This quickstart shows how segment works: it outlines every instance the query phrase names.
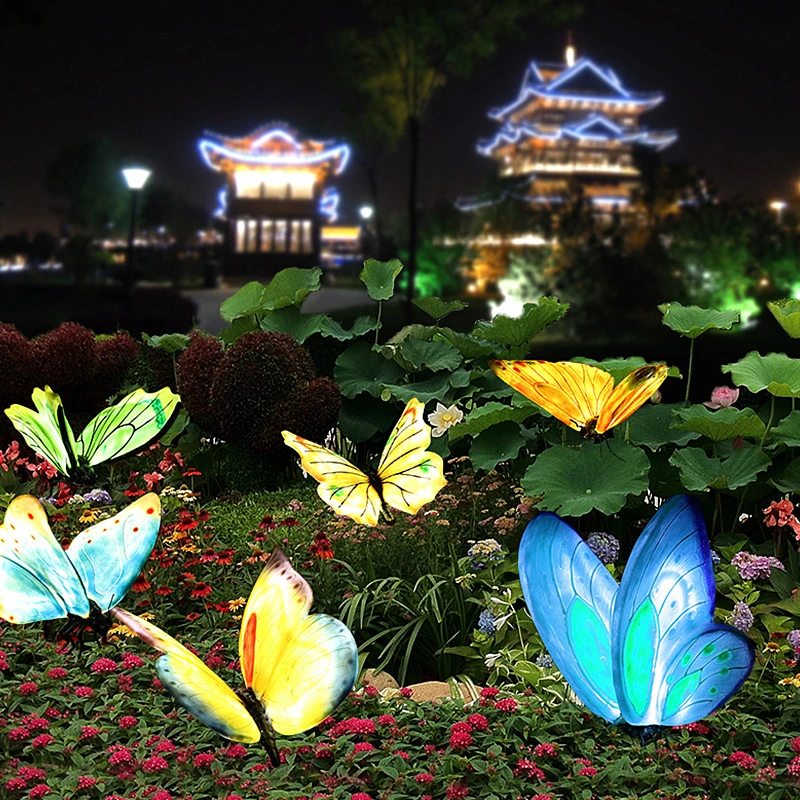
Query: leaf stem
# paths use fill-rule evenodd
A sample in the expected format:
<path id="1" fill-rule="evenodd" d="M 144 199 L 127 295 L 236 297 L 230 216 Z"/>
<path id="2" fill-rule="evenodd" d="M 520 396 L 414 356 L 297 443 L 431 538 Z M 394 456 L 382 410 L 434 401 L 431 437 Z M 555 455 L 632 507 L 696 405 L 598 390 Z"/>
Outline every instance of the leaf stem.
<path id="1" fill-rule="evenodd" d="M 689 399 L 690 388 L 692 373 L 695 341 L 695 337 L 690 340 L 690 350 L 685 394 L 684 403 L 688 405 Z"/>
<path id="2" fill-rule="evenodd" d="M 382 300 L 378 300 L 378 310 L 376 323 L 375 336 L 375 346 L 379 345 L 378 344 L 378 339 L 379 331 L 381 326 Z"/>
<path id="3" fill-rule="evenodd" d="M 760 444 L 760 448 L 763 450 L 766 439 L 768 435 L 773 424 L 775 414 L 775 410 L 776 402 L 775 395 L 772 395 L 771 398 L 770 413 L 765 431 L 762 437 Z"/>

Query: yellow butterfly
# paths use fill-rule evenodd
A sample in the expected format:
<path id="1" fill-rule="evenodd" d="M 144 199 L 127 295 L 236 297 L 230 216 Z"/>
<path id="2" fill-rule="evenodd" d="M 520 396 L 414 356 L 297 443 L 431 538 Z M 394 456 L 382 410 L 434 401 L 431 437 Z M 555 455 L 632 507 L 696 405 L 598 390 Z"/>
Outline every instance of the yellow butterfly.
<path id="1" fill-rule="evenodd" d="M 117 607 L 110 612 L 146 642 L 164 653 L 155 663 L 160 682 L 180 705 L 206 725 L 228 739 L 250 743 L 263 740 L 275 767 L 281 762 L 275 742 L 275 732 L 287 736 L 303 732 L 317 725 L 335 709 L 353 687 L 358 667 L 357 646 L 349 629 L 336 618 L 320 614 L 308 615 L 314 596 L 308 584 L 295 570 L 279 548 L 271 555 L 252 590 L 243 615 L 239 639 L 239 661 L 246 689 L 234 691 L 196 656 L 176 640 L 149 622 Z"/>
<path id="2" fill-rule="evenodd" d="M 616 386 L 611 375 L 598 367 L 576 362 L 520 361 L 491 360 L 488 365 L 498 377 L 565 424 L 589 437 L 597 438 L 629 417 L 653 395 L 667 376 L 668 367 L 663 364 L 645 365 L 633 371 Z"/>
<path id="3" fill-rule="evenodd" d="M 285 442 L 300 455 L 302 468 L 319 482 L 318 495 L 339 514 L 347 516 L 359 523 L 374 526 L 382 513 L 388 516 L 384 504 L 410 514 L 416 513 L 420 507 L 431 501 L 446 483 L 443 473 L 443 462 L 440 456 L 426 450 L 431 440 L 431 430 L 424 420 L 424 404 L 414 398 L 409 401 L 386 443 L 376 470 L 364 472 L 331 450 L 285 431 L 281 432 Z"/>

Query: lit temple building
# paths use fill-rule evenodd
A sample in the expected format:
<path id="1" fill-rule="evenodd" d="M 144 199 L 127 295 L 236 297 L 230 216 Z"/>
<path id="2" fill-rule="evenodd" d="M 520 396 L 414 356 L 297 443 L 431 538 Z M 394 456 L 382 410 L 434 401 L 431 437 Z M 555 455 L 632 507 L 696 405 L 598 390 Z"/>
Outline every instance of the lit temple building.
<path id="1" fill-rule="evenodd" d="M 318 265 L 320 260 L 321 217 L 334 221 L 338 197 L 333 188 L 324 186 L 329 177 L 341 173 L 350 157 L 347 145 L 300 138 L 296 132 L 282 124 L 270 124 L 240 138 L 207 133 L 198 146 L 203 159 L 212 169 L 225 173 L 228 187 L 219 194 L 220 205 L 215 215 L 228 221 L 226 231 L 228 255 L 225 271 L 226 277 L 242 278 L 270 276 L 286 266 L 308 267 Z"/>
<path id="2" fill-rule="evenodd" d="M 493 138 L 478 143 L 477 152 L 498 161 L 501 177 L 518 178 L 518 199 L 536 203 L 558 202 L 579 188 L 601 212 L 621 208 L 629 203 L 639 175 L 632 156 L 634 144 L 661 150 L 676 140 L 676 133 L 648 130 L 640 125 L 639 116 L 662 102 L 662 94 L 635 92 L 627 89 L 610 67 L 600 67 L 588 58 L 575 59 L 575 51 L 570 41 L 563 65 L 530 61 L 516 98 L 506 106 L 489 112 L 489 117 L 499 123 L 499 129 Z M 467 211 L 471 202 L 462 200 L 458 206 Z"/>

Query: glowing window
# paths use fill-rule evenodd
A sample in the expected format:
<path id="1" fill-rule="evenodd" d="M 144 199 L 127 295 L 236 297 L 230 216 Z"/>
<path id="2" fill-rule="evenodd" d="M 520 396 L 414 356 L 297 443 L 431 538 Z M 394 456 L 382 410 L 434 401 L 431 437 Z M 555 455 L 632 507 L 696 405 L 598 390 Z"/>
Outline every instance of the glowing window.
<path id="1" fill-rule="evenodd" d="M 312 220 L 302 220 L 302 244 L 303 242 L 302 251 L 305 253 L 313 253 L 313 243 Z"/>
<path id="2" fill-rule="evenodd" d="M 240 219 L 236 221 L 235 250 L 237 252 L 245 252 L 246 223 L 245 220 Z"/>
<path id="3" fill-rule="evenodd" d="M 271 252 L 273 249 L 273 221 L 269 219 L 261 219 L 261 252 Z"/>
<path id="4" fill-rule="evenodd" d="M 251 253 L 257 251 L 257 224 L 256 220 L 247 220 L 247 235 L 246 250 Z"/>
<path id="5" fill-rule="evenodd" d="M 262 196 L 262 179 L 263 173 L 251 170 L 240 170 L 235 173 L 234 177 L 236 189 L 236 196 L 242 198 L 258 198 Z"/>
<path id="6" fill-rule="evenodd" d="M 289 247 L 290 252 L 297 253 L 301 251 L 301 243 L 300 239 L 301 229 L 300 220 L 291 220 L 291 231 Z"/>
<path id="7" fill-rule="evenodd" d="M 274 247 L 275 252 L 286 252 L 287 249 L 286 244 L 288 226 L 286 220 L 275 220 L 274 224 L 275 228 Z"/>

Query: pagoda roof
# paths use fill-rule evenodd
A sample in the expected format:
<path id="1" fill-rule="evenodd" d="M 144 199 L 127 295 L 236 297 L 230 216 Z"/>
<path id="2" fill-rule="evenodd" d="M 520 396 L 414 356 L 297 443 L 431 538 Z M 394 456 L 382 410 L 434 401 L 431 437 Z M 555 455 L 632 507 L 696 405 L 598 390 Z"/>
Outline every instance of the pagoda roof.
<path id="1" fill-rule="evenodd" d="M 610 67 L 602 67 L 584 56 L 571 66 L 532 61 L 528 65 L 517 98 L 505 107 L 490 110 L 489 118 L 503 121 L 530 100 L 536 98 L 618 104 L 634 104 L 642 110 L 651 108 L 663 101 L 663 94 L 635 92 L 628 90 Z"/>
<path id="2" fill-rule="evenodd" d="M 660 150 L 673 143 L 677 138 L 675 131 L 651 131 L 645 128 L 620 126 L 603 114 L 591 113 L 581 120 L 564 125 L 556 130 L 549 127 L 545 129 L 534 123 L 515 123 L 507 122 L 492 139 L 478 141 L 477 150 L 482 155 L 491 156 L 496 149 L 506 144 L 517 144 L 526 139 L 547 139 L 556 141 L 566 139 L 597 141 L 617 141 L 623 143 L 636 143 L 653 147 Z"/>
<path id="3" fill-rule="evenodd" d="M 242 137 L 235 137 L 209 132 L 198 142 L 198 148 L 207 165 L 216 171 L 228 171 L 238 165 L 273 167 L 330 167 L 336 175 L 343 171 L 349 159 L 350 150 L 347 144 L 301 138 L 298 132 L 283 123 L 269 123 Z"/>

